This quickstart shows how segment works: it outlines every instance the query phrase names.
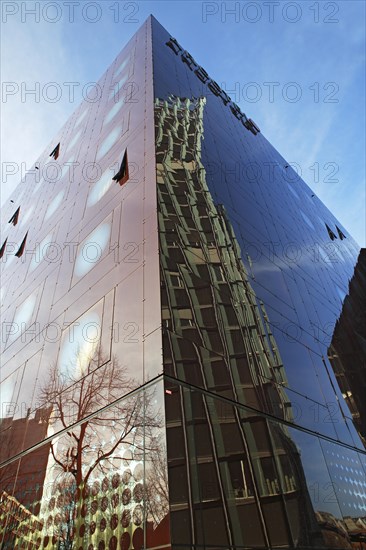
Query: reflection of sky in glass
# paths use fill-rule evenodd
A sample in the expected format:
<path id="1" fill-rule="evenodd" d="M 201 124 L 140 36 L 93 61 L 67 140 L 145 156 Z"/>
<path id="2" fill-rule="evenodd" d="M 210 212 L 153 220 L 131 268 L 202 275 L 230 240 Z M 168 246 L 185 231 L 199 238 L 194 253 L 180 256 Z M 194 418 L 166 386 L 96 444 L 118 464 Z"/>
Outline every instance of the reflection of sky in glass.
<path id="1" fill-rule="evenodd" d="M 39 181 L 32 191 L 34 195 L 41 187 L 45 181 L 46 186 L 50 185 L 55 182 L 60 180 L 61 174 L 61 166 L 52 159 L 48 158 L 43 167 L 41 171 L 42 175 Z"/>
<path id="2" fill-rule="evenodd" d="M 115 103 L 111 109 L 106 117 L 105 116 L 104 123 L 105 125 L 109 123 L 116 115 L 119 112 L 123 105 L 124 104 L 122 100 L 120 99 L 118 103 Z"/>
<path id="3" fill-rule="evenodd" d="M 1 407 L 2 417 L 5 417 L 7 412 L 9 416 L 14 414 L 14 410 L 13 406 L 8 406 L 13 402 L 14 382 L 13 376 L 10 376 L 7 380 L 1 383 L 0 392 L 0 401 Z"/>
<path id="4" fill-rule="evenodd" d="M 322 246 L 319 246 L 318 249 L 321 256 L 325 263 L 331 263 L 329 253 L 326 252 Z"/>
<path id="5" fill-rule="evenodd" d="M 123 70 L 126 66 L 128 61 L 128 57 L 127 59 L 123 60 L 120 65 L 117 69 L 114 75 L 114 77 L 117 77 Z"/>
<path id="6" fill-rule="evenodd" d="M 302 218 L 303 218 L 306 223 L 310 228 L 314 230 L 315 229 L 313 224 L 306 214 L 305 213 L 301 211 Z"/>
<path id="7" fill-rule="evenodd" d="M 111 170 L 107 169 L 101 177 L 95 184 L 92 189 L 88 197 L 87 206 L 92 206 L 98 202 L 107 192 L 111 186 L 113 182 L 112 178 L 113 176 Z"/>
<path id="8" fill-rule="evenodd" d="M 113 98 L 114 96 L 117 100 L 121 100 L 123 91 L 122 85 L 126 82 L 128 77 L 126 73 L 118 82 L 113 81 L 110 86 L 111 90 L 109 97 L 109 99 Z"/>
<path id="9" fill-rule="evenodd" d="M 27 206 L 27 208 L 22 210 L 23 209 L 20 210 L 19 225 L 19 226 L 23 226 L 25 223 L 30 217 L 34 209 L 34 208 L 33 204 L 32 206 Z"/>
<path id="10" fill-rule="evenodd" d="M 23 237 L 22 236 L 16 244 L 15 243 L 15 247 L 13 250 L 13 246 L 9 247 L 10 244 L 9 239 L 5 249 L 5 253 L 3 257 L 3 261 L 5 257 L 6 259 L 6 263 L 5 261 L 4 266 L 9 267 L 10 264 L 17 258 L 15 255 L 16 252 L 19 247 L 21 242 L 22 242 Z"/>
<path id="11" fill-rule="evenodd" d="M 81 277 L 88 273 L 100 259 L 103 251 L 109 242 L 110 230 L 110 226 L 108 223 L 104 223 L 95 229 L 90 235 L 79 247 L 78 254 L 76 259 L 74 272 L 76 276 Z"/>
<path id="12" fill-rule="evenodd" d="M 46 173 L 45 174 L 44 178 L 47 183 L 51 184 L 59 180 L 61 175 L 62 170 L 60 165 L 57 161 L 51 160 Z"/>
<path id="13" fill-rule="evenodd" d="M 35 194 L 40 188 L 44 181 L 44 177 L 42 176 L 39 181 L 33 189 L 33 194 Z"/>
<path id="14" fill-rule="evenodd" d="M 72 163 L 75 159 L 75 155 L 72 155 L 67 161 L 61 162 L 58 169 L 55 165 L 52 169 L 50 165 L 46 171 L 46 165 L 50 162 L 54 163 L 55 161 L 49 161 L 44 165 L 42 175 L 39 181 L 35 186 L 32 193 L 35 194 L 41 187 L 45 180 L 47 184 L 51 184 L 55 182 L 59 182 L 64 176 L 68 174 L 70 169 L 75 170 L 75 168 L 71 167 L 70 164 L 65 163 Z M 69 177 L 65 181 L 69 182 Z"/>
<path id="15" fill-rule="evenodd" d="M 131 462 L 133 458 L 133 454 L 131 450 L 132 449 L 128 449 L 122 452 L 124 453 L 122 455 L 123 459 L 123 464 L 124 466 L 128 466 Z M 121 451 L 123 450 L 122 448 Z"/>
<path id="16" fill-rule="evenodd" d="M 69 329 L 65 332 L 62 343 L 59 359 L 59 373 L 68 379 L 73 378 L 78 378 L 84 374 L 90 361 L 97 349 L 100 338 L 101 326 L 100 316 L 95 312 L 88 312 L 71 325 Z"/>
<path id="17" fill-rule="evenodd" d="M 116 142 L 120 136 L 121 134 L 121 129 L 117 126 L 112 130 L 104 140 L 101 145 L 98 149 L 97 158 L 97 160 L 101 159 L 111 148 Z"/>
<path id="18" fill-rule="evenodd" d="M 74 129 L 78 129 L 77 128 L 80 124 L 85 118 L 88 112 L 88 110 L 86 107 L 83 112 L 80 115 L 75 124 L 75 125 Z"/>
<path id="19" fill-rule="evenodd" d="M 328 244 L 322 245 L 318 247 L 320 254 L 323 259 L 325 263 L 334 264 L 345 261 L 338 247 L 339 245 L 335 242 L 329 242 Z"/>
<path id="20" fill-rule="evenodd" d="M 335 497 L 332 493 L 331 480 L 329 476 L 328 470 L 320 443 L 318 438 L 302 433 L 297 430 L 290 428 L 288 432 L 298 448 L 300 452 L 301 463 L 305 474 L 310 497 L 315 511 L 322 511 L 330 513 L 337 518 L 341 518 L 341 513 Z"/>
<path id="21" fill-rule="evenodd" d="M 39 244 L 38 244 L 32 257 L 32 258 L 29 269 L 30 272 L 34 270 L 43 260 L 47 255 L 47 252 L 48 246 L 52 241 L 52 232 L 45 237 L 45 239 Z"/>
<path id="22" fill-rule="evenodd" d="M 341 289 L 338 285 L 335 285 L 337 293 L 342 303 L 343 303 L 344 299 L 346 295 L 346 292 Z"/>
<path id="23" fill-rule="evenodd" d="M 298 194 L 290 183 L 288 183 L 288 187 L 293 195 L 298 199 L 299 199 L 299 195 Z"/>
<path id="24" fill-rule="evenodd" d="M 25 330 L 27 325 L 31 319 L 36 301 L 36 297 L 35 294 L 31 294 L 21 306 L 19 306 L 16 313 L 13 321 L 17 330 L 15 331 L 13 336 L 9 336 L 9 338 L 13 339 L 19 336 L 21 331 Z"/>
<path id="25" fill-rule="evenodd" d="M 52 201 L 50 204 L 46 213 L 45 220 L 49 219 L 56 211 L 60 205 L 62 201 L 64 194 L 64 190 L 60 191 Z"/>
<path id="26" fill-rule="evenodd" d="M 70 169 L 74 170 L 74 166 L 73 168 L 70 163 L 74 162 L 75 157 L 73 154 L 68 160 L 64 162 L 62 168 L 61 175 L 60 179 L 64 178 L 65 175 L 69 173 Z M 65 180 L 65 184 L 66 182 L 68 183 L 70 179 L 71 178 L 67 178 L 67 180 Z M 67 161 L 67 165 L 66 163 Z"/>
<path id="27" fill-rule="evenodd" d="M 80 137 L 82 132 L 82 129 L 80 129 L 74 136 L 68 144 L 67 147 L 66 152 L 69 150 L 76 144 Z"/>
<path id="28" fill-rule="evenodd" d="M 137 464 L 133 470 L 133 476 L 135 480 L 136 481 L 140 481 L 143 477 L 143 466 L 140 462 L 139 464 Z"/>

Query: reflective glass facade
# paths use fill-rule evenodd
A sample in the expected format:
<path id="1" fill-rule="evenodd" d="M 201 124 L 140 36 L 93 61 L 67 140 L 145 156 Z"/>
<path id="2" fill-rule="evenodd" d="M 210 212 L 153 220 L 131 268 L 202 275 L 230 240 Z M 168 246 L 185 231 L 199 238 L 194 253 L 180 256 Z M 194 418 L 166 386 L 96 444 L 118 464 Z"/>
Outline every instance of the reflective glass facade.
<path id="1" fill-rule="evenodd" d="M 149 18 L 99 81 L 100 97 L 81 104 L 15 191 L 2 213 L 2 309 L 0 539 L 3 548 L 115 549 L 170 548 L 366 548 L 366 466 L 363 387 L 365 363 L 362 330 L 364 259 L 357 244 L 261 133 L 209 76 L 154 18 Z"/>

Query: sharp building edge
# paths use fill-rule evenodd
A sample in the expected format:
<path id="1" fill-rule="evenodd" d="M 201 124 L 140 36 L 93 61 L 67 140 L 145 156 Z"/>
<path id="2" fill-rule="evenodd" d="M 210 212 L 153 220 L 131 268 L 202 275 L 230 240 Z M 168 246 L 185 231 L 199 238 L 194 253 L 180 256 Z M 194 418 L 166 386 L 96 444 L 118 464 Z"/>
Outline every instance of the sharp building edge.
<path id="1" fill-rule="evenodd" d="M 366 549 L 365 352 L 365 259 L 354 239 L 262 134 L 259 123 L 241 109 L 199 63 L 199 52 L 189 52 L 151 15 L 98 81 L 98 99 L 81 103 L 14 191 L 2 211 L 1 256 L 2 285 L 0 501 L 0 546 L 4 549 L 212 549 Z"/>

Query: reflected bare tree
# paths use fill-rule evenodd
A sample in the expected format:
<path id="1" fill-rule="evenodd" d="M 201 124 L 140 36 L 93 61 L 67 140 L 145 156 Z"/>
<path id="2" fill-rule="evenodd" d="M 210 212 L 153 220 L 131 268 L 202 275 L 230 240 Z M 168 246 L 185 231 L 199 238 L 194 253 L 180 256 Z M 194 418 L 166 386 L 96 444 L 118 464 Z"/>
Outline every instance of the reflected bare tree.
<path id="1" fill-rule="evenodd" d="M 162 438 L 154 438 L 152 446 L 156 449 L 150 456 L 150 460 L 149 467 L 146 471 L 145 484 L 145 502 L 147 510 L 147 514 L 153 522 L 154 526 L 158 525 L 163 518 L 168 515 L 169 511 L 168 473 L 167 466 L 166 445 Z"/>
<path id="2" fill-rule="evenodd" d="M 154 458 L 159 449 L 156 432 L 162 425 L 162 419 L 156 408 L 155 390 L 147 389 L 128 395 L 132 391 L 138 387 L 138 382 L 130 376 L 127 367 L 121 365 L 115 357 L 108 361 L 101 351 L 84 361 L 84 369 L 69 368 L 61 374 L 57 365 L 51 367 L 48 379 L 41 388 L 39 395 L 40 406 L 53 406 L 50 423 L 56 433 L 61 430 L 67 430 L 59 438 L 55 438 L 50 447 L 53 463 L 51 477 L 59 495 L 63 494 L 61 515 L 57 527 L 58 548 L 64 550 L 80 546 L 83 536 L 78 524 L 85 521 L 85 512 L 92 482 L 119 470 L 138 454 L 156 464 L 157 469 L 163 469 L 163 457 Z M 74 364 L 80 366 L 80 358 L 77 357 Z M 126 448 L 134 450 L 133 455 L 129 450 L 126 454 Z M 156 509 L 152 514 L 157 515 Z"/>

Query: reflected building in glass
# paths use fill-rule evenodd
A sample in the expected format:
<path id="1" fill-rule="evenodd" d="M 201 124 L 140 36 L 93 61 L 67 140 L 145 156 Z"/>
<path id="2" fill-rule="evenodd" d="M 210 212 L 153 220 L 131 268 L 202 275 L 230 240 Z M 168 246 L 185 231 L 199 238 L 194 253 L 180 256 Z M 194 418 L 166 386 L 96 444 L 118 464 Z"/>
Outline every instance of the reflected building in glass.
<path id="1" fill-rule="evenodd" d="M 357 244 L 261 133 L 259 128 L 158 22 L 150 16 L 99 81 L 97 98 L 82 103 L 42 154 L 4 207 L 1 244 L 2 308 L 0 535 L 2 548 L 86 549 L 199 548 L 366 548 L 366 456 L 361 384 L 365 367 L 360 302 L 364 268 Z"/>

